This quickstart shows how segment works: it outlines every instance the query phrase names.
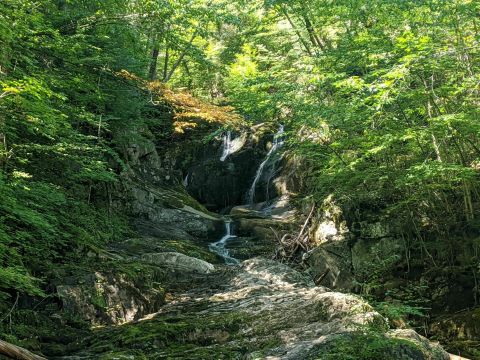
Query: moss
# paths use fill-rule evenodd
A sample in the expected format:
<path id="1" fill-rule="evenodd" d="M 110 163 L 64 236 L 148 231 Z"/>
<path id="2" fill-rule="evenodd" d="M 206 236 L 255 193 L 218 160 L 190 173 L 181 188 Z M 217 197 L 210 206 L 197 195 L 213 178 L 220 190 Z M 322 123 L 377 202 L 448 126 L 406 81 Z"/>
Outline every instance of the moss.
<path id="1" fill-rule="evenodd" d="M 107 303 L 102 293 L 98 292 L 91 295 L 90 301 L 92 305 L 99 309 L 106 309 L 107 307 Z"/>
<path id="2" fill-rule="evenodd" d="M 192 241 L 188 240 L 180 240 L 182 241 L 174 240 L 168 240 L 161 243 L 166 247 L 174 251 L 212 263 L 223 263 L 222 259 L 215 254 L 209 251 L 206 246 L 199 245 Z"/>
<path id="3" fill-rule="evenodd" d="M 199 318 L 194 311 L 193 316 L 189 317 L 180 315 L 174 316 L 164 316 L 131 324 L 127 324 L 113 328 L 99 329 L 82 345 L 87 348 L 89 353 L 103 354 L 101 359 L 108 359 L 115 354 L 127 354 L 131 355 L 133 351 L 150 356 L 147 358 L 156 358 L 152 355 L 161 353 L 170 358 L 178 358 L 187 350 L 197 355 L 201 353 L 216 358 L 233 358 L 227 354 L 231 355 L 247 350 L 223 345 L 234 337 L 238 337 L 239 330 L 248 319 L 241 313 L 217 314 Z M 206 304 L 199 304 L 200 308 Z M 188 309 L 193 310 L 199 311 L 199 309 Z"/>
<path id="4" fill-rule="evenodd" d="M 98 357 L 99 360 L 121 360 L 123 359 L 128 360 L 132 359 L 141 360 L 146 360 L 149 358 L 140 352 L 136 351 L 126 351 L 124 352 L 112 352 Z"/>
<path id="5" fill-rule="evenodd" d="M 48 356 L 61 356 L 66 354 L 78 340 L 91 334 L 87 323 L 70 314 L 61 312 L 57 309 L 49 309 L 47 305 L 41 310 L 36 311 L 23 309 L 12 312 L 11 324 L 0 324 L 0 338 L 11 343 L 21 346 L 37 353 L 42 353 Z"/>
<path id="6" fill-rule="evenodd" d="M 146 190 L 152 193 L 166 205 L 172 208 L 182 208 L 185 206 L 189 206 L 194 209 L 218 219 L 218 215 L 210 212 L 201 204 L 191 196 L 182 188 L 173 189 L 171 188 L 161 188 L 157 187 L 153 189 L 147 187 Z"/>
<path id="7" fill-rule="evenodd" d="M 377 360 L 406 358 L 411 359 L 423 359 L 424 355 L 421 349 L 415 344 L 407 340 L 386 338 L 383 334 L 371 333 L 359 333 L 355 334 L 346 334 L 337 336 L 326 343 L 318 346 L 305 357 L 306 360 L 322 359 L 323 360 Z"/>
<path id="8" fill-rule="evenodd" d="M 169 252 L 178 252 L 188 256 L 193 257 L 212 263 L 221 263 L 223 262 L 221 258 L 208 250 L 207 243 L 183 239 L 181 240 L 165 240 L 154 238 L 135 238 L 129 240 L 121 245 L 121 251 L 126 257 L 150 253 Z M 141 263 L 129 261 L 127 261 L 133 265 L 126 266 L 121 263 L 127 263 L 117 260 L 113 262 L 121 265 L 120 266 L 130 270 L 141 269 L 142 267 Z"/>

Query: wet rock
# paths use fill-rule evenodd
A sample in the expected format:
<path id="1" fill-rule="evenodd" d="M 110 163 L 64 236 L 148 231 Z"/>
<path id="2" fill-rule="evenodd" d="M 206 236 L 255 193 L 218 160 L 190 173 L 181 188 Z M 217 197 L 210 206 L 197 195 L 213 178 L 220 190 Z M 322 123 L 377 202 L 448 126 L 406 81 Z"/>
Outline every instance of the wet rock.
<path id="1" fill-rule="evenodd" d="M 217 157 L 209 158 L 199 162 L 188 170 L 189 176 L 189 182 L 187 188 L 188 192 L 195 198 L 210 209 L 217 210 L 236 204 L 242 203 L 245 195 L 255 174 L 255 168 L 252 164 L 252 160 L 262 156 L 257 154 L 255 148 L 251 147 L 231 155 L 223 162 Z"/>
<path id="2" fill-rule="evenodd" d="M 287 228 L 289 224 L 284 224 L 278 221 L 270 219 L 252 218 L 241 218 L 236 220 L 237 228 L 237 234 L 244 236 L 253 236 L 257 238 L 262 239 L 273 241 L 277 238 L 279 232 L 283 228 Z"/>
<path id="3" fill-rule="evenodd" d="M 231 209 L 230 215 L 235 221 L 238 234 L 242 236 L 252 236 L 262 240 L 266 240 L 271 242 L 276 241 L 287 231 L 291 230 L 295 223 L 295 212 L 291 206 L 288 197 L 280 197 L 268 202 L 259 203 L 254 205 L 237 206 Z"/>
<path id="4" fill-rule="evenodd" d="M 268 239 L 261 239 L 254 237 L 243 237 L 239 236 L 241 237 L 236 237 L 229 240 L 226 246 L 230 254 L 233 258 L 241 260 L 245 260 L 257 256 L 272 257 L 276 244 Z"/>

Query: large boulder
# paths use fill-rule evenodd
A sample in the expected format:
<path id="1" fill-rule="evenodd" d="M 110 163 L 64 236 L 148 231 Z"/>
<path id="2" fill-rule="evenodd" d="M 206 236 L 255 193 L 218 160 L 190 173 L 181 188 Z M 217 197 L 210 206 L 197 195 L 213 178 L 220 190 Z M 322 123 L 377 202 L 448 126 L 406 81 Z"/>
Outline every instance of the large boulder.
<path id="1" fill-rule="evenodd" d="M 235 220 L 236 227 L 238 235 L 245 236 L 251 236 L 262 240 L 266 240 L 270 242 L 277 242 L 285 232 L 291 231 L 296 221 L 295 217 L 296 212 L 290 202 L 290 198 L 285 195 L 268 201 L 251 205 L 245 205 L 233 207 L 230 212 L 230 216 Z M 275 246 L 272 243 L 272 248 Z"/>
<path id="2" fill-rule="evenodd" d="M 214 271 L 215 267 L 211 264 L 205 261 L 179 253 L 171 252 L 167 252 L 163 253 L 159 253 L 145 254 L 139 259 L 143 262 L 166 268 L 171 272 L 186 277 L 190 274 L 208 274 Z"/>
<path id="3" fill-rule="evenodd" d="M 318 285 L 322 285 L 340 291 L 350 291 L 354 289 L 355 285 L 352 269 L 351 258 L 351 253 L 349 245 L 345 239 L 339 242 L 326 243 L 310 251 L 304 258 L 304 262 L 308 267 L 310 273 Z"/>
<path id="4" fill-rule="evenodd" d="M 164 302 L 165 298 L 165 292 L 161 287 L 149 286 L 150 281 L 146 281 L 150 274 L 145 274 L 134 279 L 124 274 L 116 274 L 109 272 L 97 272 L 85 275 L 75 276 L 65 279 L 63 284 L 57 286 L 57 294 L 63 305 L 63 310 L 69 313 L 78 315 L 84 319 L 95 325 L 114 324 L 120 324 L 138 319 L 147 314 L 157 311 Z"/>
<path id="5" fill-rule="evenodd" d="M 128 188 L 127 195 L 129 199 L 129 213 L 133 218 L 138 230 L 141 234 L 163 238 L 175 238 L 179 239 L 186 238 L 215 238 L 220 234 L 223 222 L 219 216 L 208 211 L 181 189 L 167 189 L 159 187 L 129 183 Z"/>
<path id="6" fill-rule="evenodd" d="M 333 197 L 327 197 L 317 212 L 313 220 L 309 236 L 312 242 L 315 247 L 304 256 L 304 262 L 308 267 L 311 274 L 318 284 L 342 291 L 349 291 L 353 289 L 355 285 L 352 265 L 351 248 L 351 235 L 341 209 L 335 202 Z"/>
<path id="7" fill-rule="evenodd" d="M 204 277 L 215 270 L 215 266 L 206 261 L 170 250 L 172 247 L 186 250 L 200 256 L 205 256 L 204 252 L 191 245 L 183 246 L 174 242 L 148 238 L 141 239 L 129 239 L 111 248 L 110 256 L 116 256 L 111 270 L 103 269 L 76 276 L 72 276 L 62 279 L 57 285 L 57 295 L 62 302 L 64 311 L 79 315 L 85 320 L 95 325 L 120 324 L 136 320 L 148 314 L 156 312 L 164 302 L 166 290 L 189 288 L 193 283 L 200 284 L 204 281 Z"/>

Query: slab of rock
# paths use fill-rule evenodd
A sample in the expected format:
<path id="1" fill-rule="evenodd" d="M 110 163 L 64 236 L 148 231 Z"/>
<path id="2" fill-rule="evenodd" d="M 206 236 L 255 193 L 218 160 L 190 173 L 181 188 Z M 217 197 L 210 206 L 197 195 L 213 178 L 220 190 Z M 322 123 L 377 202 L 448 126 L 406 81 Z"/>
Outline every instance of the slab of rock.
<path id="1" fill-rule="evenodd" d="M 241 266 L 210 274 L 206 282 L 210 288 L 193 289 L 163 306 L 157 313 L 141 321 L 118 329 L 113 338 L 109 329 L 99 331 L 90 342 L 91 353 L 91 358 L 112 358 L 116 356 L 142 356 L 147 358 L 198 359 L 323 359 L 396 360 L 447 360 L 450 356 L 437 344 L 429 341 L 411 330 L 389 331 L 387 321 L 362 299 L 356 296 L 331 291 L 327 288 L 315 286 L 310 278 L 282 263 L 261 258 L 255 258 L 243 262 Z M 103 350 L 106 343 L 114 350 Z M 88 354 L 88 349 L 82 354 Z"/>
<path id="2" fill-rule="evenodd" d="M 142 255 L 140 259 L 144 262 L 159 266 L 164 267 L 176 272 L 202 274 L 207 274 L 212 273 L 215 269 L 214 265 L 202 260 L 179 253 L 173 252 L 164 252 L 162 253 L 158 253 L 146 254 Z"/>
<path id="3" fill-rule="evenodd" d="M 135 280 L 129 279 L 122 274 L 103 274 L 99 272 L 95 272 L 87 275 L 66 279 L 66 283 L 57 286 L 57 296 L 61 299 L 63 306 L 63 310 L 79 316 L 93 324 L 97 325 L 110 324 L 120 324 L 138 319 L 147 314 L 157 311 L 164 302 L 165 298 L 165 292 L 160 288 L 144 288 L 142 278 Z"/>
<path id="4" fill-rule="evenodd" d="M 103 270 L 80 276 L 74 276 L 64 279 L 62 284 L 57 285 L 57 295 L 62 302 L 64 311 L 79 315 L 84 319 L 95 325 L 118 324 L 133 321 L 158 310 L 165 300 L 165 289 L 187 283 L 191 286 L 194 283 L 202 282 L 204 276 L 213 272 L 216 268 L 208 262 L 176 252 L 164 252 L 162 253 L 146 253 L 126 259 L 118 259 L 119 262 L 137 264 L 143 271 L 132 278 L 123 273 Z M 154 242 L 146 245 L 154 246 Z M 143 264 L 149 265 L 146 268 Z"/>

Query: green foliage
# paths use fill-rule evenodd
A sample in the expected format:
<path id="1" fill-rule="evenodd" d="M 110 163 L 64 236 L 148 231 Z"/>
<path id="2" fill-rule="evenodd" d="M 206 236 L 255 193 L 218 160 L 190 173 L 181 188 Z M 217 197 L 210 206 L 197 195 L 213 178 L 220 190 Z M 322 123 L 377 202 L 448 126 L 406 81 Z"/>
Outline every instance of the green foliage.
<path id="1" fill-rule="evenodd" d="M 100 34 L 104 29 L 96 29 L 89 34 L 81 24 L 95 10 L 44 1 L 11 1 L 0 3 L 2 22 L 0 29 L 0 42 L 4 50 L 0 59 L 0 199 L 0 256 L 2 263 L 0 282 L 0 298 L 4 299 L 17 292 L 37 296 L 43 296 L 48 274 L 57 264 L 82 256 L 82 252 L 110 241 L 126 230 L 125 222 L 111 210 L 99 205 L 106 202 L 100 196 L 114 184 L 117 177 L 112 166 L 122 167 L 120 158 L 110 142 L 121 121 L 138 123 L 140 102 L 130 95 L 130 102 L 123 101 L 122 118 L 113 109 L 120 98 L 112 92 L 122 83 L 105 64 L 120 66 L 119 57 L 107 51 L 108 45 L 118 49 L 125 38 L 117 36 L 114 45 Z"/>
<path id="2" fill-rule="evenodd" d="M 360 292 L 374 307 L 377 311 L 390 321 L 391 326 L 402 326 L 415 324 L 420 319 L 424 318 L 429 310 L 428 285 L 412 281 L 402 284 L 395 283 L 392 279 L 392 274 L 395 268 L 401 261 L 400 256 L 396 255 L 386 256 L 374 246 L 370 255 L 374 261 L 370 261 L 364 264 L 356 273 L 356 285 L 360 287 Z M 389 280 L 393 281 L 389 285 Z"/>

